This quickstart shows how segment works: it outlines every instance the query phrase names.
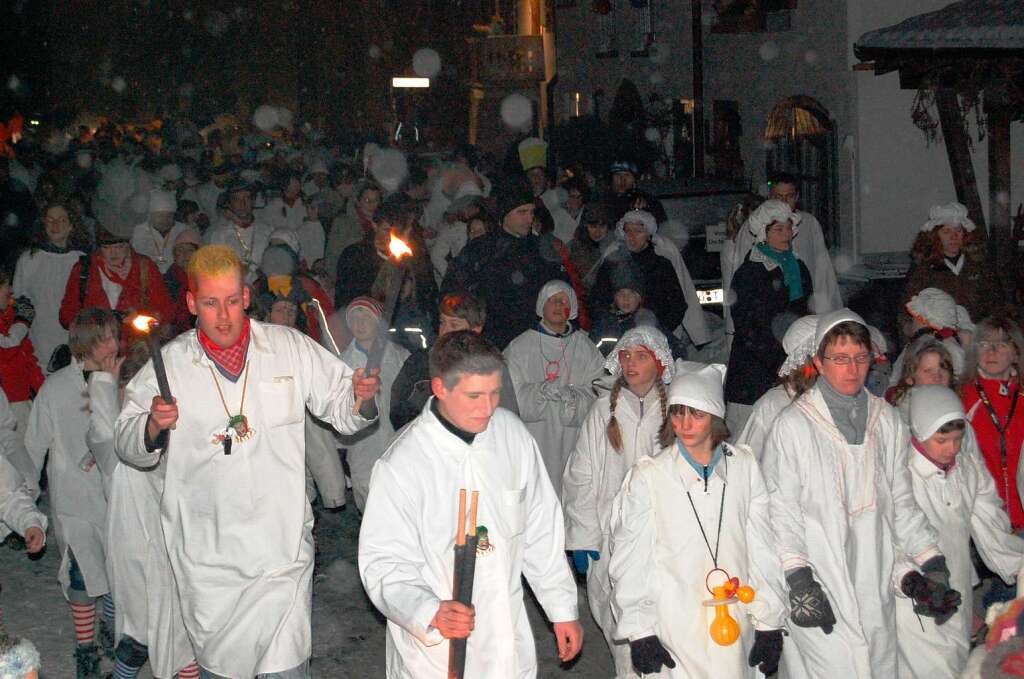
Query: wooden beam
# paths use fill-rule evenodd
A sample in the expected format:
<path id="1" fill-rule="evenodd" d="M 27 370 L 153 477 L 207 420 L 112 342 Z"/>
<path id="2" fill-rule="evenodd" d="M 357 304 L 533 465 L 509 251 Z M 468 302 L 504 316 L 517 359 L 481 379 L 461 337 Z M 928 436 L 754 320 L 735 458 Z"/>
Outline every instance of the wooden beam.
<path id="1" fill-rule="evenodd" d="M 989 254 L 998 265 L 997 272 L 1008 272 L 1013 264 L 1016 245 L 1012 240 L 1010 212 L 1011 168 L 1011 145 L 1010 130 L 1012 115 L 1005 88 L 997 86 L 984 91 L 984 101 L 988 138 L 989 210 Z"/>
<path id="2" fill-rule="evenodd" d="M 694 170 L 694 177 L 703 177 L 705 172 L 704 104 L 703 35 L 702 0 L 691 0 L 691 13 L 693 77 L 693 90 L 694 108 L 693 112 Z"/>
<path id="3" fill-rule="evenodd" d="M 970 216 L 982 229 L 986 227 L 971 156 L 968 135 L 960 109 L 956 92 L 948 88 L 936 88 L 936 102 L 942 131 L 958 201 L 966 206 Z"/>

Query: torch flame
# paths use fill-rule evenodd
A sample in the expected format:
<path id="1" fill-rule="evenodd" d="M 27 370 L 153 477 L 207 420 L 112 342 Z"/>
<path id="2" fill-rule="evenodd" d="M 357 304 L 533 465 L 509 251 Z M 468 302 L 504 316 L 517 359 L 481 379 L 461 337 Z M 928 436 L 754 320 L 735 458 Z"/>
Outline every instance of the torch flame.
<path id="1" fill-rule="evenodd" d="M 139 314 L 136 316 L 132 322 L 133 327 L 140 332 L 147 333 L 151 331 L 151 325 L 155 323 L 156 319 L 152 317 Z"/>
<path id="2" fill-rule="evenodd" d="M 400 260 L 404 257 L 412 255 L 412 251 L 408 244 L 391 232 L 390 237 L 389 250 L 392 256 L 396 260 Z"/>

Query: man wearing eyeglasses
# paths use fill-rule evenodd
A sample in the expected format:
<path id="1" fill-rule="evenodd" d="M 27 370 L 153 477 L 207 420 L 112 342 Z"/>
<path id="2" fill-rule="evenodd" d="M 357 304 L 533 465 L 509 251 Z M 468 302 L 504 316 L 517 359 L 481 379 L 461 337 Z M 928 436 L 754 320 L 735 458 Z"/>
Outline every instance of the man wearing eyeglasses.
<path id="1" fill-rule="evenodd" d="M 766 441 L 762 465 L 771 498 L 771 510 L 791 608 L 791 640 L 783 651 L 788 677 L 850 676 L 865 679 L 898 677 L 894 598 L 898 593 L 914 599 L 914 612 L 944 622 L 959 605 L 961 595 L 949 587 L 949 572 L 937 545 L 937 536 L 915 501 L 907 460 L 909 433 L 898 412 L 863 388 L 874 356 L 868 327 L 861 317 L 846 308 L 819 316 L 815 334 L 816 351 L 813 362 L 818 374 L 815 384 L 796 398 L 774 423 Z"/>

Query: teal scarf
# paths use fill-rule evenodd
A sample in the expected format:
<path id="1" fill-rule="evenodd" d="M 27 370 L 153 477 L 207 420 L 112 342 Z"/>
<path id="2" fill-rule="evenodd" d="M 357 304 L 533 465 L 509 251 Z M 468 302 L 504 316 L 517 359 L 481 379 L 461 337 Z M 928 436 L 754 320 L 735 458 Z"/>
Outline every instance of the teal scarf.
<path id="1" fill-rule="evenodd" d="M 763 254 L 783 268 L 784 282 L 789 291 L 789 301 L 794 301 L 804 296 L 799 263 L 792 250 L 782 251 L 777 251 L 763 243 L 758 243 L 757 247 Z"/>
<path id="2" fill-rule="evenodd" d="M 707 480 L 717 464 L 722 459 L 723 453 L 723 449 L 721 445 L 716 448 L 708 465 L 702 465 L 694 459 L 688 450 L 683 444 L 682 441 L 677 439 L 677 446 L 683 459 L 690 465 L 703 480 Z"/>

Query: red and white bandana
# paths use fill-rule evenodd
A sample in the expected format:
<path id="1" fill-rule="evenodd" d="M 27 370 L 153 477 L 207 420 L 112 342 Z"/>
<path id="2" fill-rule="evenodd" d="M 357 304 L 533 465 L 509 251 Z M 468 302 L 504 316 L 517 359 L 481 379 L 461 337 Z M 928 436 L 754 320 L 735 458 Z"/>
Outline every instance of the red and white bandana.
<path id="1" fill-rule="evenodd" d="M 242 331 L 238 339 L 232 346 L 225 348 L 218 345 L 205 334 L 201 328 L 198 329 L 198 337 L 202 346 L 211 359 L 224 371 L 236 378 L 240 376 L 244 367 L 250 336 L 250 320 L 246 316 Z"/>

